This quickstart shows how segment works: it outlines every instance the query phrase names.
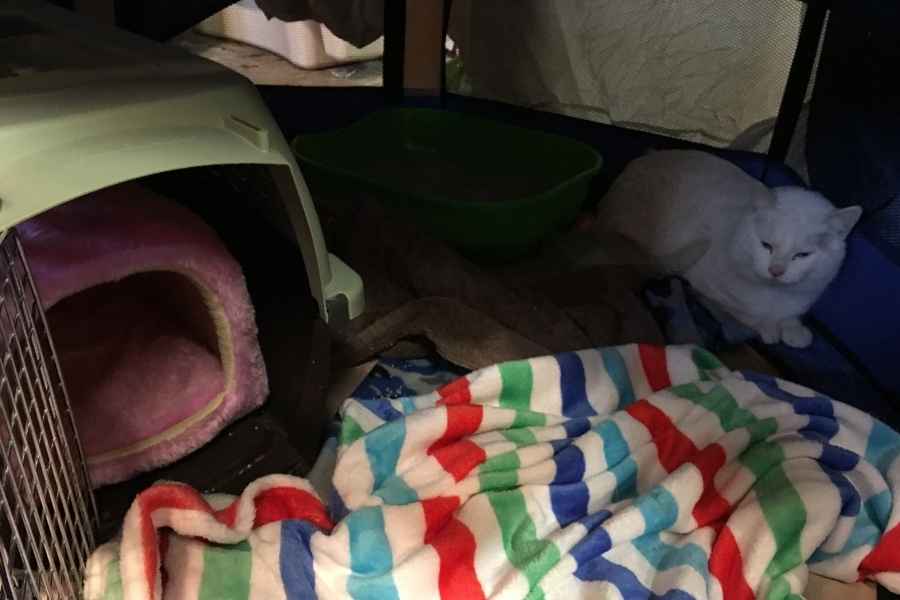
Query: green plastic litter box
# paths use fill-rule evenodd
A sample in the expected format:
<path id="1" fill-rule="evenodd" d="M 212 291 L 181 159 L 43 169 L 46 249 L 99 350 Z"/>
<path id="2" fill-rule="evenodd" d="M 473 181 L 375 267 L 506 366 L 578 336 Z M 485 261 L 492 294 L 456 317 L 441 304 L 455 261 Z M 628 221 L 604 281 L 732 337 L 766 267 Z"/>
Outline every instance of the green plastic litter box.
<path id="1" fill-rule="evenodd" d="M 431 109 L 400 108 L 376 112 L 341 130 L 298 136 L 292 146 L 315 198 L 320 202 L 339 210 L 350 210 L 362 193 L 376 198 L 389 207 L 403 212 L 433 233 L 475 259 L 505 261 L 522 256 L 560 228 L 572 222 L 586 197 L 590 181 L 602 166 L 602 157 L 588 145 L 566 138 L 451 112 Z"/>

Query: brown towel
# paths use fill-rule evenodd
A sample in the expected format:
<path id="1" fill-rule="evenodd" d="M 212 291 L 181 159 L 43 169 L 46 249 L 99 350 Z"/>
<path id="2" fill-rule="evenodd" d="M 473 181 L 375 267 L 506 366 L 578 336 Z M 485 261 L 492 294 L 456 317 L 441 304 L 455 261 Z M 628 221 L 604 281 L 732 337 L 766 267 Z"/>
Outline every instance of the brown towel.
<path id="1" fill-rule="evenodd" d="M 256 0 L 256 4 L 268 18 L 275 18 L 288 22 L 307 20 L 314 20 L 327 26 L 331 32 L 340 38 L 358 47 L 363 47 L 375 41 L 384 33 L 384 0 Z"/>
<path id="2" fill-rule="evenodd" d="M 366 291 L 367 311 L 337 335 L 338 365 L 350 366 L 392 350 L 409 355 L 422 354 L 423 340 L 447 360 L 473 370 L 503 361 L 584 348 L 634 342 L 663 343 L 663 338 L 652 318 L 635 295 L 636 275 L 620 267 L 600 267 L 576 273 L 523 275 L 520 267 L 514 277 L 508 270 L 484 268 L 474 264 L 443 243 L 428 236 L 369 202 L 362 202 L 353 217 L 329 218 L 326 210 L 320 210 L 330 246 L 363 277 Z"/>

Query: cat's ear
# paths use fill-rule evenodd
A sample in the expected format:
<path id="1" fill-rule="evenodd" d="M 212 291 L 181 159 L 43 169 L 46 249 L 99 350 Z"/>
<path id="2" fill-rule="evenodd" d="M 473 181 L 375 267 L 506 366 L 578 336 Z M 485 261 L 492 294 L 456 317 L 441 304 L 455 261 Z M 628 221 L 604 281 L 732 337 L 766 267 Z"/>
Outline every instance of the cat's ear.
<path id="1" fill-rule="evenodd" d="M 845 239 L 861 217 L 863 211 L 860 206 L 852 206 L 846 208 L 835 210 L 828 218 L 827 223 L 832 232 L 841 239 Z"/>

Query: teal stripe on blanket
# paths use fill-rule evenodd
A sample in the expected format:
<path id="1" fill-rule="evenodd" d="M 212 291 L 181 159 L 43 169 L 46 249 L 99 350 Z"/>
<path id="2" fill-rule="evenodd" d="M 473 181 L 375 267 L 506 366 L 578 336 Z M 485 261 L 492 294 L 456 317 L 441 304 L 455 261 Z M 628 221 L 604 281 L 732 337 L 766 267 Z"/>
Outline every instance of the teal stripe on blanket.
<path id="1" fill-rule="evenodd" d="M 373 490 L 376 490 L 389 479 L 395 475 L 398 460 L 406 435 L 405 419 L 398 420 L 387 423 L 369 433 L 366 437 L 364 443 L 373 478 Z"/>
<path id="2" fill-rule="evenodd" d="M 375 493 L 378 497 L 382 498 L 387 505 L 403 505 L 415 503 L 419 500 L 417 493 L 405 483 L 402 477 L 398 476 L 394 476 L 384 483 Z"/>
<path id="3" fill-rule="evenodd" d="M 890 463 L 896 458 L 898 450 L 900 450 L 900 435 L 879 421 L 875 421 L 869 436 L 865 456 L 866 460 L 874 465 L 883 473 L 890 467 Z"/>
<path id="4" fill-rule="evenodd" d="M 404 397 L 400 399 L 402 405 L 404 414 L 407 415 L 411 414 L 417 411 L 416 405 L 413 399 L 409 397 Z"/>
<path id="5" fill-rule="evenodd" d="M 617 349 L 611 348 L 604 348 L 600 350 L 603 360 L 604 366 L 618 393 L 619 400 L 617 408 L 622 409 L 634 402 L 635 399 L 630 377 L 627 367 L 621 355 Z"/>
<path id="6" fill-rule="evenodd" d="M 890 490 L 885 490 L 868 499 L 864 504 L 866 513 L 873 516 L 881 530 L 886 530 L 887 526 L 892 510 L 892 504 L 893 498 Z"/>
<path id="7" fill-rule="evenodd" d="M 381 507 L 365 507 L 350 513 L 346 520 L 350 538 L 350 559 L 351 573 L 347 582 L 347 591 L 354 600 L 394 600 L 399 598 L 396 586 L 392 576 L 392 551 L 385 532 L 384 516 Z"/>
<path id="8" fill-rule="evenodd" d="M 403 505 L 418 501 L 418 496 L 405 482 L 397 472 L 397 465 L 406 435 L 406 420 L 401 418 L 386 424 L 368 434 L 364 443 L 373 478 L 373 493 L 383 499 L 387 504 L 396 505 Z"/>
<path id="9" fill-rule="evenodd" d="M 811 563 L 822 562 L 850 552 L 862 546 L 875 544 L 883 534 L 892 509 L 892 495 L 888 489 L 867 498 L 864 502 L 846 542 L 839 552 L 831 553 L 817 550 L 810 559 Z M 883 473 L 889 468 L 892 462 L 900 457 L 900 448 L 897 444 L 899 435 L 880 422 L 875 421 L 869 434 L 864 459 Z"/>
<path id="10" fill-rule="evenodd" d="M 637 464 L 630 456 L 613 467 L 610 471 L 615 477 L 617 482 L 616 487 L 610 501 L 614 503 L 624 500 L 632 498 L 637 495 Z"/>
<path id="11" fill-rule="evenodd" d="M 708 557 L 705 551 L 697 544 L 689 543 L 682 546 L 676 546 L 663 542 L 657 532 L 640 537 L 631 543 L 655 569 L 660 572 L 673 568 L 684 567 L 691 567 L 709 583 Z"/>
<path id="12" fill-rule="evenodd" d="M 882 536 L 892 509 L 892 498 L 890 490 L 885 490 L 873 496 L 863 503 L 862 509 L 856 517 L 853 528 L 844 545 L 838 552 L 834 553 L 816 550 L 810 559 L 809 563 L 816 563 L 835 558 L 853 551 L 862 546 L 868 545 L 873 546 Z"/>
<path id="13" fill-rule="evenodd" d="M 595 428 L 596 433 L 602 438 L 604 456 L 607 466 L 607 470 L 616 477 L 616 487 L 611 499 L 614 503 L 634 496 L 636 492 L 636 486 L 637 466 L 630 454 L 630 450 L 617 424 L 610 419 L 601 423 Z"/>
<path id="14" fill-rule="evenodd" d="M 644 518 L 645 524 L 644 534 L 669 529 L 677 520 L 679 509 L 674 497 L 666 488 L 658 485 L 653 489 L 637 498 L 634 503 Z"/>

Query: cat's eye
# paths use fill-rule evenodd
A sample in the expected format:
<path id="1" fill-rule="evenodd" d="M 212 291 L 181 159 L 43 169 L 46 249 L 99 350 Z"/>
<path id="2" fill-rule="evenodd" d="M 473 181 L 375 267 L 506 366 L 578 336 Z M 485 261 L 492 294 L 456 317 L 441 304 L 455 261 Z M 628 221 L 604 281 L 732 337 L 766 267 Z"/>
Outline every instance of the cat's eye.
<path id="1" fill-rule="evenodd" d="M 772 253 L 773 249 L 772 245 L 766 242 L 761 242 L 762 247 L 766 249 L 769 253 Z"/>
<path id="2" fill-rule="evenodd" d="M 795 254 L 792 259 L 801 259 L 809 257 L 812 254 L 809 252 L 802 252 Z"/>

